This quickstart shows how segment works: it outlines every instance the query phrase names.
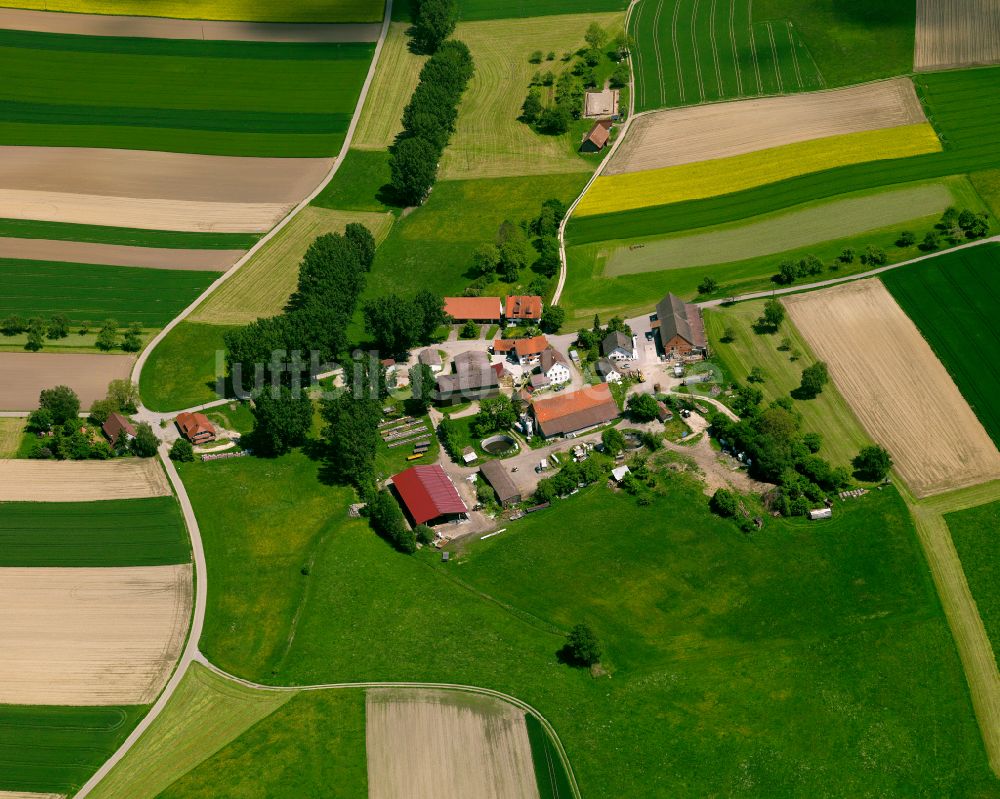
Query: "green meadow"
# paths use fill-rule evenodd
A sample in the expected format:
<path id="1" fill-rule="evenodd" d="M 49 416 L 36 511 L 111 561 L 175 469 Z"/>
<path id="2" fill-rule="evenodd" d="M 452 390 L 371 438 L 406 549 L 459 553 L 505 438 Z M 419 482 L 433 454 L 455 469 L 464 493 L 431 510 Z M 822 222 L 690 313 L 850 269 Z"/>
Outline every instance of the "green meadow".
<path id="1" fill-rule="evenodd" d="M 622 11 L 628 6 L 627 0 L 457 0 L 460 21 L 475 21 L 571 14 Z M 395 20 L 412 21 L 414 0 L 395 0 L 391 17 Z"/>
<path id="2" fill-rule="evenodd" d="M 117 707 L 75 707 L 0 705 L 0 791 L 20 791 L 42 793 L 73 794 L 117 748 L 149 708 L 141 706 Z"/>
<path id="3" fill-rule="evenodd" d="M 325 156 L 337 152 L 343 140 L 373 52 L 372 44 L 291 44 L 114 38 L 0 31 L 0 60 L 6 79 L 0 98 L 0 142 L 7 144 L 112 147 L 230 155 Z"/>
<path id="4" fill-rule="evenodd" d="M 0 259 L 0 318 L 15 315 L 25 318 L 64 315 L 73 322 L 90 321 L 96 324 L 107 318 L 115 318 L 122 326 L 135 321 L 146 327 L 162 327 L 194 300 L 218 277 L 218 273 L 186 270 L 169 270 L 12 259 Z"/>
<path id="5" fill-rule="evenodd" d="M 1000 503 L 993 503 L 947 514 L 945 520 L 962 564 L 963 570 L 980 616 L 993 647 L 995 657 L 1000 661 L 1000 596 L 996 576 L 1000 567 L 1000 540 L 997 536 L 997 531 L 1000 527 Z"/>
<path id="6" fill-rule="evenodd" d="M 179 410 L 213 401 L 220 398 L 216 390 L 218 379 L 218 353 L 225 351 L 223 336 L 232 327 L 223 325 L 203 324 L 182 321 L 152 350 L 140 376 L 139 388 L 144 405 L 152 410 L 161 411 Z"/>
<path id="7" fill-rule="evenodd" d="M 986 244 L 927 260 L 904 269 L 895 270 L 882 276 L 883 282 L 903 309 L 914 322 L 951 375 L 960 390 L 995 443 L 1000 444 L 1000 316 L 997 311 L 1000 294 L 1000 245 Z"/>
<path id="8" fill-rule="evenodd" d="M 730 795 L 747 791 L 766 796 L 841 795 L 985 795 L 994 789 L 958 659 L 905 506 L 891 487 L 838 508 L 830 524 L 772 520 L 750 539 L 710 513 L 695 478 L 663 470 L 646 506 L 600 485 L 514 524 L 501 537 L 464 544 L 451 564 L 441 564 L 437 553 L 400 556 L 345 511 L 353 491 L 324 485 L 322 463 L 295 452 L 277 459 L 182 465 L 181 473 L 202 527 L 212 581 L 202 649 L 219 667 L 251 679 L 287 685 L 369 680 L 446 681 L 494 688 L 531 703 L 552 722 L 565 745 L 585 796 Z M 605 645 L 605 678 L 560 663 L 557 655 L 570 625 L 588 621 Z"/>
<path id="9" fill-rule="evenodd" d="M 61 503 L 15 502 L 0 505 L 0 567 L 68 567 L 152 566 L 189 562 L 190 554 L 187 532 L 176 499 L 172 496 L 140 499 Z"/>

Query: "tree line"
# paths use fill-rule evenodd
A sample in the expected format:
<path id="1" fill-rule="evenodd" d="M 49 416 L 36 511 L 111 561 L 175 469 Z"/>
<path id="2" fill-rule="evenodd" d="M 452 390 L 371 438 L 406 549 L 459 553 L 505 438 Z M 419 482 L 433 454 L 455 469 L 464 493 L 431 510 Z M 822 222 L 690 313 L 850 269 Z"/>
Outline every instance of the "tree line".
<path id="1" fill-rule="evenodd" d="M 0 320 L 0 333 L 6 336 L 26 335 L 24 349 L 34 353 L 44 349 L 46 340 L 55 341 L 67 338 L 75 328 L 80 336 L 87 336 L 95 325 L 89 321 L 83 321 L 73 326 L 67 316 L 58 313 L 47 319 L 40 317 L 34 317 L 27 319 L 15 314 Z M 95 340 L 94 346 L 104 352 L 119 348 L 126 352 L 138 352 L 142 346 L 141 336 L 143 329 L 140 322 L 131 322 L 123 332 L 119 323 L 116 319 L 106 319 L 99 327 Z"/>
<path id="2" fill-rule="evenodd" d="M 461 97 L 474 72 L 472 56 L 465 44 L 455 39 L 438 44 L 434 53 L 421 70 L 418 84 L 402 115 L 402 130 L 390 148 L 391 185 L 399 202 L 409 206 L 422 205 L 436 180 L 439 161 L 455 129 Z"/>

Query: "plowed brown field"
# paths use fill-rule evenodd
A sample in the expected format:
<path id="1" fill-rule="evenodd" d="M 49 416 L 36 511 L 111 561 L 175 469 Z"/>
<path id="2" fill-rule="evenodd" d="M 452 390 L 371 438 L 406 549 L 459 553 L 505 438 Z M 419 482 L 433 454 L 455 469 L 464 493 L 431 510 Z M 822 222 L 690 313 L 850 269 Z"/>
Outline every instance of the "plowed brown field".
<path id="1" fill-rule="evenodd" d="M 917 0 L 917 9 L 914 60 L 914 70 L 939 70 L 979 64 L 992 64 L 1000 61 L 1000 4 L 995 0 Z"/>
<path id="2" fill-rule="evenodd" d="M 61 384 L 71 386 L 79 396 L 82 408 L 87 409 L 94 400 L 104 398 L 109 381 L 128 377 L 135 358 L 131 355 L 92 354 L 88 353 L 52 353 L 0 352 L 0 411 L 23 411 L 37 409 L 40 390 Z"/>
<path id="3" fill-rule="evenodd" d="M 784 299 L 791 318 L 818 357 L 827 362 L 832 379 L 873 439 L 889 450 L 899 473 L 917 497 L 934 494 L 1000 477 L 1000 453 L 925 340 L 879 280 L 869 279 Z"/>

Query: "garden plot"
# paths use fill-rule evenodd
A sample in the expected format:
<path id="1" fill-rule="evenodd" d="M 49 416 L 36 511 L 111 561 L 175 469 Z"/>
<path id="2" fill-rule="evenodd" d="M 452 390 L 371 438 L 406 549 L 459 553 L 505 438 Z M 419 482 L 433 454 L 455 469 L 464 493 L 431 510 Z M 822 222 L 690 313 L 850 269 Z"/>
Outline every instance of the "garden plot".
<path id="1" fill-rule="evenodd" d="M 531 749 L 523 711 L 496 700 L 444 691 L 388 689 L 368 691 L 366 704 L 369 799 L 469 799 L 538 799 Z"/>
<path id="2" fill-rule="evenodd" d="M 873 439 L 888 449 L 902 478 L 918 497 L 1000 478 L 1000 453 L 915 325 L 878 280 L 864 280 L 817 292 L 795 295 L 784 300 L 792 319 L 819 359 L 827 361 L 832 379 Z"/>
<path id="3" fill-rule="evenodd" d="M 190 565 L 108 568 L 7 568 L 0 570 L 0 615 L 5 620 L 0 630 L 0 703 L 44 705 L 90 705 L 147 704 L 153 701 L 165 683 L 181 651 L 188 627 L 192 597 L 192 569 Z"/>
<path id="4" fill-rule="evenodd" d="M 843 134 L 917 124 L 927 121 L 911 81 L 904 77 L 836 90 L 714 104 L 656 112 L 637 118 L 603 174 L 609 175 L 646 170 L 732 156 L 793 143 Z"/>
<path id="5" fill-rule="evenodd" d="M 972 65 L 1000 63 L 1000 4 L 993 0 L 917 0 L 917 11 L 914 56 L 914 68 L 918 71 L 940 70 Z"/>
<path id="6" fill-rule="evenodd" d="M 0 502 L 16 501 L 39 502 L 85 502 L 97 500 L 127 499 L 170 495 L 170 489 L 160 463 L 154 458 L 124 458 L 107 461 L 51 461 L 20 459 L 0 460 Z"/>
<path id="7" fill-rule="evenodd" d="M 74 389 L 79 396 L 83 408 L 88 408 L 93 401 L 105 397 L 108 383 L 112 380 L 129 377 L 134 359 L 132 355 L 0 352 L 0 410 L 21 411 L 37 409 L 40 390 L 64 383 Z"/>

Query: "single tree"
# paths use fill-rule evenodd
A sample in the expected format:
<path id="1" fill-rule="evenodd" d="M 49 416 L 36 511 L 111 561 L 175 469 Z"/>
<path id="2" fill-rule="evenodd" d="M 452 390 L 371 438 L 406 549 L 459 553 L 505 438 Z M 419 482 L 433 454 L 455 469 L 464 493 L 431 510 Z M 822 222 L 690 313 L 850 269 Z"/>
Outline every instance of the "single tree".
<path id="1" fill-rule="evenodd" d="M 879 445 L 870 445 L 861 449 L 858 455 L 854 458 L 852 463 L 859 478 L 871 481 L 880 481 L 884 479 L 892 467 L 893 462 L 888 451 Z"/>
<path id="2" fill-rule="evenodd" d="M 128 379 L 117 379 L 111 381 L 108 385 L 106 397 L 115 404 L 115 410 L 130 414 L 136 412 L 140 400 L 139 395 L 138 385 Z"/>
<path id="3" fill-rule="evenodd" d="M 802 440 L 803 443 L 811 453 L 815 454 L 821 449 L 822 443 L 822 438 L 821 434 L 814 432 L 808 432 L 803 435 Z"/>
<path id="4" fill-rule="evenodd" d="M 301 390 L 295 393 L 286 386 L 280 386 L 277 391 L 266 389 L 255 397 L 252 410 L 255 423 L 252 435 L 255 450 L 270 455 L 280 455 L 305 442 L 312 424 L 313 412 L 313 405 L 307 393 Z"/>
<path id="5" fill-rule="evenodd" d="M 435 374 L 429 365 L 418 363 L 409 369 L 409 376 L 412 395 L 412 402 L 418 406 L 422 412 L 426 413 L 432 403 L 436 385 Z"/>
<path id="6" fill-rule="evenodd" d="M 113 349 L 118 345 L 118 322 L 112 319 L 108 319 L 104 321 L 98 333 L 95 344 L 97 348 L 106 351 Z"/>
<path id="7" fill-rule="evenodd" d="M 541 50 L 536 50 L 530 55 L 529 59 L 529 63 L 538 64 L 542 62 L 544 55 Z"/>
<path id="8" fill-rule="evenodd" d="M 420 0 L 413 30 L 414 39 L 421 51 L 426 54 L 435 53 L 441 45 L 453 32 L 457 23 L 458 15 L 455 0 Z"/>
<path id="9" fill-rule="evenodd" d="M 559 135 L 568 131 L 572 116 L 565 103 L 558 103 L 546 107 L 539 116 L 537 125 L 539 130 L 543 133 L 553 135 Z"/>
<path id="10" fill-rule="evenodd" d="M 602 443 L 606 452 L 612 455 L 615 455 L 623 451 L 625 447 L 625 439 L 621 432 L 614 426 L 603 431 L 601 435 Z"/>
<path id="11" fill-rule="evenodd" d="M 610 86 L 613 88 L 622 88 L 628 85 L 631 78 L 631 74 L 627 63 L 619 63 L 612 72 L 610 79 Z"/>
<path id="12" fill-rule="evenodd" d="M 42 331 L 36 328 L 32 328 L 28 330 L 26 342 L 24 346 L 25 349 L 32 352 L 38 352 L 43 348 L 44 344 L 43 334 Z"/>
<path id="13" fill-rule="evenodd" d="M 41 407 L 29 414 L 26 425 L 28 432 L 39 433 L 47 433 L 52 429 L 53 423 L 53 417 L 51 411 L 47 408 Z"/>
<path id="14" fill-rule="evenodd" d="M 459 336 L 463 339 L 474 339 L 479 337 L 480 327 L 477 323 L 470 319 L 466 321 L 460 330 Z"/>
<path id="15" fill-rule="evenodd" d="M 601 645 L 596 635 L 590 626 L 584 623 L 579 623 L 572 628 L 567 638 L 567 651 L 574 661 L 582 665 L 591 666 L 599 662 L 603 653 Z"/>
<path id="16" fill-rule="evenodd" d="M 746 379 L 748 383 L 764 383 L 765 379 L 763 371 L 760 366 L 753 366 L 750 371 Z"/>
<path id="17" fill-rule="evenodd" d="M 422 312 L 412 300 L 402 298 L 395 294 L 387 294 L 366 301 L 362 309 L 366 330 L 381 352 L 387 355 L 394 355 L 405 351 L 416 342 L 424 332 Z"/>
<path id="18" fill-rule="evenodd" d="M 39 408 L 49 411 L 53 425 L 63 425 L 69 420 L 75 420 L 80 411 L 80 399 L 73 389 L 64 385 L 60 385 L 53 388 L 42 390 L 39 397 Z"/>
<path id="19" fill-rule="evenodd" d="M 862 264 L 872 266 L 880 266 L 885 264 L 888 259 L 885 251 L 881 248 L 873 246 L 867 246 L 861 256 L 861 260 Z"/>
<path id="20" fill-rule="evenodd" d="M 111 414 L 119 410 L 117 404 L 111 399 L 106 398 L 95 400 L 91 405 L 89 412 L 89 418 L 92 423 L 99 425 L 103 425 L 107 420 Z"/>
<path id="21" fill-rule="evenodd" d="M 0 324 L 0 333 L 6 336 L 12 336 L 17 335 L 25 331 L 27 327 L 25 320 L 21 317 L 14 315 L 4 318 Z"/>
<path id="22" fill-rule="evenodd" d="M 712 496 L 709 503 L 710 509 L 717 515 L 727 518 L 735 516 L 739 510 L 738 499 L 730 490 L 719 488 Z"/>
<path id="23" fill-rule="evenodd" d="M 706 276 L 697 287 L 698 292 L 701 294 L 710 294 L 716 291 L 719 285 L 717 280 L 710 276 Z"/>
<path id="24" fill-rule="evenodd" d="M 151 457 L 155 455 L 160 442 L 148 423 L 139 423 L 136 427 L 136 434 L 131 443 L 131 450 L 137 457 Z"/>
<path id="25" fill-rule="evenodd" d="M 900 233 L 896 241 L 896 245 L 901 248 L 913 246 L 916 241 L 916 236 L 914 232 L 907 230 Z"/>
<path id="26" fill-rule="evenodd" d="M 53 340 L 65 338 L 69 335 L 69 321 L 65 315 L 55 315 L 50 320 L 48 325 L 46 334 L 48 338 Z"/>
<path id="27" fill-rule="evenodd" d="M 586 32 L 584 38 L 591 49 L 599 50 L 608 42 L 608 36 L 606 31 L 596 22 L 592 22 Z"/>
<path id="28" fill-rule="evenodd" d="M 425 545 L 432 544 L 436 538 L 436 534 L 432 528 L 425 524 L 420 524 L 414 528 L 413 532 L 418 542 Z"/>
<path id="29" fill-rule="evenodd" d="M 480 244 L 473 252 L 472 257 L 474 267 L 477 273 L 482 276 L 491 277 L 496 271 L 500 264 L 500 253 L 498 248 L 495 244 L 489 243 Z"/>
<path id="30" fill-rule="evenodd" d="M 839 257 L 839 259 L 842 263 L 849 264 L 853 263 L 857 257 L 855 248 L 848 247 L 843 249 Z"/>
<path id="31" fill-rule="evenodd" d="M 651 421 L 657 418 L 659 408 L 656 400 L 651 394 L 641 393 L 630 395 L 626 404 L 628 415 L 631 419 L 637 422 L 646 422 Z"/>
<path id="32" fill-rule="evenodd" d="M 803 369 L 800 386 L 798 390 L 798 396 L 805 398 L 814 398 L 820 394 L 827 383 L 829 379 L 827 366 L 824 361 L 819 361 Z"/>
<path id="33" fill-rule="evenodd" d="M 123 337 L 120 345 L 122 350 L 126 352 L 137 352 L 141 349 L 142 345 L 141 339 L 132 330 L 128 330 Z"/>
<path id="34" fill-rule="evenodd" d="M 776 277 L 776 282 L 788 285 L 794 282 L 798 276 L 798 270 L 797 265 L 794 261 L 786 260 L 781 262 L 778 273 Z"/>
<path id="35" fill-rule="evenodd" d="M 540 92 L 536 87 L 529 90 L 529 91 L 522 105 L 522 110 L 521 119 L 527 124 L 532 125 L 537 122 L 543 110 L 543 105 Z"/>
<path id="36" fill-rule="evenodd" d="M 559 306 L 547 305 L 543 310 L 541 320 L 541 328 L 543 332 L 553 334 L 558 332 L 565 320 L 566 314 L 565 309 Z"/>
<path id="37" fill-rule="evenodd" d="M 932 251 L 938 249 L 940 246 L 940 234 L 935 230 L 931 230 L 926 233 L 920 248 L 925 251 Z"/>
<path id="38" fill-rule="evenodd" d="M 771 298 L 765 302 L 761 319 L 763 327 L 773 332 L 777 331 L 785 318 L 785 309 L 777 299 Z"/>
<path id="39" fill-rule="evenodd" d="M 193 445 L 186 439 L 182 438 L 178 438 L 173 443 L 169 452 L 169 456 L 172 460 L 180 462 L 190 462 L 194 461 L 194 456 Z"/>

